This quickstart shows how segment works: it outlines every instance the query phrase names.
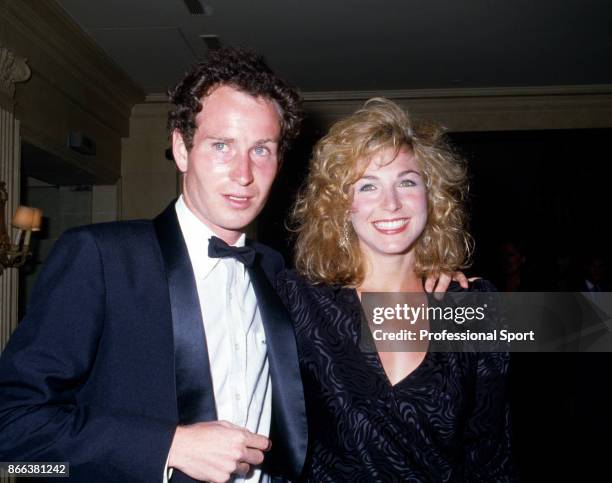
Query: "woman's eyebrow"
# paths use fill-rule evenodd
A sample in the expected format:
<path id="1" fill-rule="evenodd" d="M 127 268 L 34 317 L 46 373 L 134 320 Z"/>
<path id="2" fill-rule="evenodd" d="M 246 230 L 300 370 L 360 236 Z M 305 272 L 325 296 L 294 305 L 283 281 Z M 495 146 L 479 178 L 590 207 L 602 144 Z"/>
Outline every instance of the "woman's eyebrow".
<path id="1" fill-rule="evenodd" d="M 397 177 L 401 177 L 412 173 L 416 174 L 420 176 L 421 174 L 420 172 L 416 170 L 410 169 L 411 170 L 407 170 L 400 172 L 397 176 Z"/>
<path id="2" fill-rule="evenodd" d="M 408 169 L 410 170 L 405 170 L 397 174 L 397 178 L 413 173 L 420 176 L 421 176 L 421 174 L 418 170 Z M 373 174 L 365 174 L 357 181 L 365 179 L 374 180 L 375 180 L 379 179 L 379 177 Z"/>

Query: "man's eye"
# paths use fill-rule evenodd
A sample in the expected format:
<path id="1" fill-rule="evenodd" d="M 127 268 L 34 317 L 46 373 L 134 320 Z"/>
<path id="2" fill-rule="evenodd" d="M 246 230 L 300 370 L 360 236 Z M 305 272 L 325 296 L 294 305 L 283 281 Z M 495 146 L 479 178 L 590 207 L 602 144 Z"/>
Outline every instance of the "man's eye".
<path id="1" fill-rule="evenodd" d="M 400 187 L 409 187 L 416 186 L 417 183 L 414 181 L 409 179 L 405 179 L 400 182 Z"/>
<path id="2" fill-rule="evenodd" d="M 222 142 L 217 142 L 213 143 L 213 149 L 220 152 L 224 152 L 227 151 L 227 144 Z"/>
<path id="3" fill-rule="evenodd" d="M 375 185 L 371 184 L 366 184 L 361 187 L 360 187 L 359 191 L 362 192 L 372 191 L 376 189 Z"/>
<path id="4" fill-rule="evenodd" d="M 267 148 L 263 146 L 256 146 L 254 149 L 255 154 L 258 156 L 263 156 L 268 154 L 269 152 L 268 148 Z"/>

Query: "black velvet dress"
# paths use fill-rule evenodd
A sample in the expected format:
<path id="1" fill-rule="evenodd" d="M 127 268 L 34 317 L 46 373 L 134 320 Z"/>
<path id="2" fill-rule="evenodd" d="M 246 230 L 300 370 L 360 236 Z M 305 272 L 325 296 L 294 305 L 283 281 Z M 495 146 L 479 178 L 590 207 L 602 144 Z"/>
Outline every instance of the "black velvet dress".
<path id="1" fill-rule="evenodd" d="M 509 357 L 507 353 L 454 353 L 428 352 L 423 362 L 409 375 L 392 386 L 376 352 L 364 352 L 360 347 L 362 334 L 371 337 L 368 331 L 364 332 L 361 305 L 355 290 L 322 285 L 313 286 L 292 271 L 280 274 L 278 290 L 294 319 L 309 421 L 309 451 L 302 480 L 316 482 L 479 481 L 514 481 L 510 450 L 510 419 L 506 396 L 506 378 Z M 479 282 L 471 290 L 484 291 L 491 286 L 485 282 Z"/>

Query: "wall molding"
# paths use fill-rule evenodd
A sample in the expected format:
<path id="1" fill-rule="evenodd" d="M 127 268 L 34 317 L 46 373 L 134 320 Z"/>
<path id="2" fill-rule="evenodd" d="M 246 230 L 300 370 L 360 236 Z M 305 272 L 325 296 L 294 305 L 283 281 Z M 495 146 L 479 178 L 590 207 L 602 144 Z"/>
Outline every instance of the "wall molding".
<path id="1" fill-rule="evenodd" d="M 326 128 L 340 118 L 348 115 L 358 109 L 369 98 L 378 96 L 392 99 L 418 118 L 433 120 L 443 124 L 448 130 L 456 132 L 468 131 L 523 130 L 601 128 L 612 128 L 612 84 L 595 85 L 460 88 L 358 91 L 302 92 L 303 106 L 307 115 Z M 167 103 L 169 98 L 164 92 L 146 95 L 146 104 Z"/>
<path id="2" fill-rule="evenodd" d="M 612 94 L 612 84 L 604 84 L 602 85 L 582 85 L 548 86 L 504 87 L 456 88 L 422 89 L 353 91 L 340 91 L 306 92 L 302 93 L 304 102 L 359 100 L 365 100 L 377 96 L 387 97 L 391 99 L 430 99 L 453 98 L 463 98 L 514 97 L 576 95 Z"/>
<path id="3" fill-rule="evenodd" d="M 146 95 L 145 99 L 145 103 L 147 104 L 164 103 L 169 103 L 169 98 L 167 94 L 165 93 L 151 93 Z"/>
<path id="4" fill-rule="evenodd" d="M 377 91 L 332 92 L 312 92 L 303 94 L 305 111 L 326 127 L 338 119 L 355 111 L 369 98 L 379 96 L 390 98 L 416 117 L 439 122 L 451 131 L 537 130 L 546 129 L 612 128 L 612 85 L 582 85 L 578 86 L 551 86 L 503 87 Z"/>

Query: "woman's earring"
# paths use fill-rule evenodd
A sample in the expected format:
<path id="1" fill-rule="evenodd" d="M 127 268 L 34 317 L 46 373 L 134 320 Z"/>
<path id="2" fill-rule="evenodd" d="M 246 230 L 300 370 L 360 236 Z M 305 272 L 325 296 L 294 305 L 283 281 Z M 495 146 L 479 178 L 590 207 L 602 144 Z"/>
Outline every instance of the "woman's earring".
<path id="1" fill-rule="evenodd" d="M 341 248 L 347 251 L 350 249 L 350 243 L 349 226 L 349 222 L 348 218 L 345 218 L 343 224 L 341 237 L 339 242 L 340 248 Z"/>

